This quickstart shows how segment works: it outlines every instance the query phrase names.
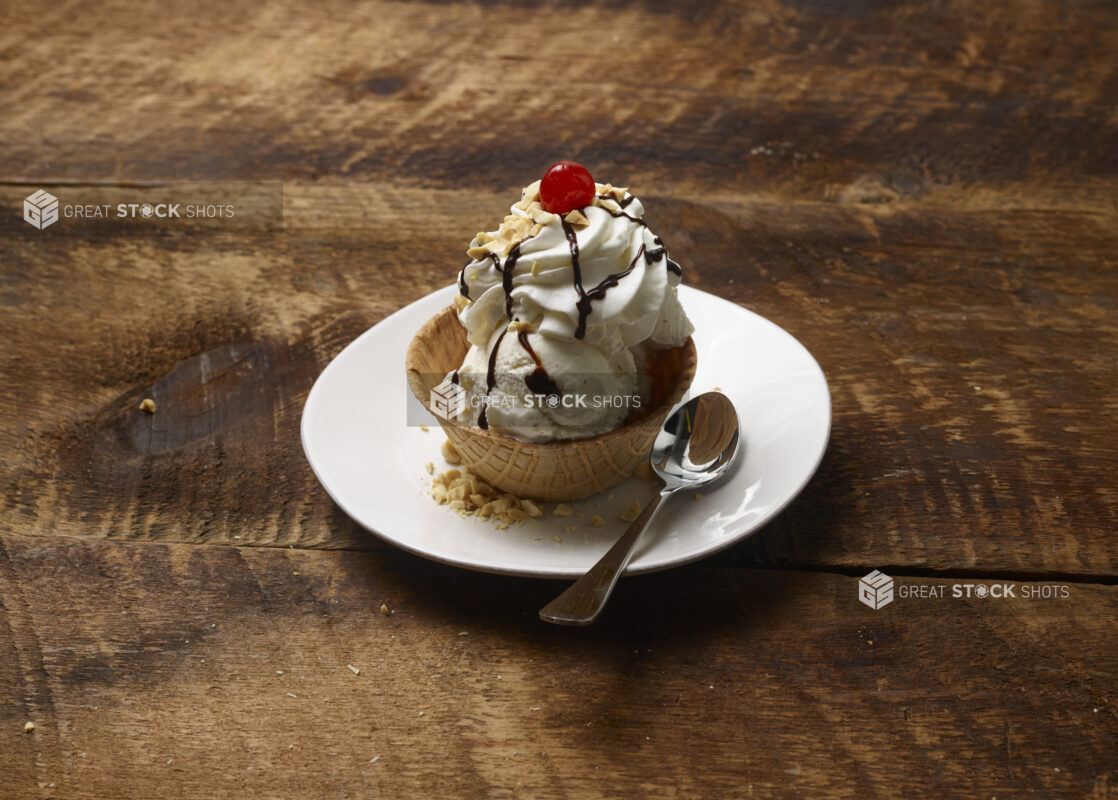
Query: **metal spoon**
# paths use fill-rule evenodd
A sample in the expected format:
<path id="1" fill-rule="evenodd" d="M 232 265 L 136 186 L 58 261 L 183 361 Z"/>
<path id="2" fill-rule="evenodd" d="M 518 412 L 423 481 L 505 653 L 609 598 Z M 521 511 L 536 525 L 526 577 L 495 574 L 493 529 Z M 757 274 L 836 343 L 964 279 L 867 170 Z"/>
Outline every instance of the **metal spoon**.
<path id="1" fill-rule="evenodd" d="M 708 392 L 692 399 L 666 420 L 654 443 L 651 453 L 651 466 L 662 483 L 661 490 L 605 555 L 587 573 L 540 611 L 541 620 L 565 625 L 589 625 L 598 617 L 631 557 L 642 534 L 661 506 L 662 501 L 681 489 L 697 489 L 718 479 L 728 471 L 738 454 L 739 425 L 735 407 L 726 396 L 717 392 Z"/>

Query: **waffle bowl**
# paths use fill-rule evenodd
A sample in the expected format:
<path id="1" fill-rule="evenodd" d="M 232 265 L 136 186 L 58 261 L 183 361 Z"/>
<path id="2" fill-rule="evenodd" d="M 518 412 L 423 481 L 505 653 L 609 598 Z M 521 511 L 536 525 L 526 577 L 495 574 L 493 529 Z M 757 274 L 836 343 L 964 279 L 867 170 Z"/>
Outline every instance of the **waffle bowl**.
<path id="1" fill-rule="evenodd" d="M 690 337 L 682 346 L 659 352 L 650 366 L 651 396 L 648 411 L 607 433 L 583 439 L 542 443 L 528 442 L 440 417 L 436 417 L 466 467 L 496 489 L 521 497 L 547 501 L 567 501 L 580 499 L 614 486 L 628 478 L 647 456 L 658 432 L 672 407 L 684 396 L 694 376 L 698 356 Z M 460 323 L 453 307 L 447 307 L 426 322 L 411 340 L 405 357 L 409 388 L 426 409 L 430 407 L 430 392 L 447 374 L 461 365 L 469 347 L 465 329 Z"/>

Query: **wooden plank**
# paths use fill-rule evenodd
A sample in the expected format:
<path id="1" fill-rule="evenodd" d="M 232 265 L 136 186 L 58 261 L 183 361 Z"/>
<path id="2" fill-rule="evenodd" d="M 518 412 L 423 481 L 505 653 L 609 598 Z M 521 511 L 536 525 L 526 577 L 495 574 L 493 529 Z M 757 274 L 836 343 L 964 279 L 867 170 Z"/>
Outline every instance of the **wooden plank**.
<path id="1" fill-rule="evenodd" d="M 1118 11 L 1109 3 L 1078 3 L 1072 12 L 1054 5 L 997 0 L 979 5 L 762 0 L 745 8 L 729 3 L 676 4 L 647 0 L 622 11 L 606 0 L 537 9 L 499 2 L 344 5 L 282 2 L 261 9 L 250 3 L 201 0 L 169 8 L 135 9 L 131 4 L 59 5 L 47 15 L 29 6 L 8 8 L 0 43 L 6 70 L 0 102 L 0 178 L 24 180 L 274 179 L 305 181 L 360 179 L 446 187 L 514 188 L 558 158 L 575 157 L 610 175 L 647 177 L 672 195 L 705 187 L 750 192 L 762 186 L 791 198 L 918 196 L 949 187 L 1007 187 L 1024 196 L 1111 196 L 1118 166 L 1118 122 L 1111 112 L 1118 98 Z"/>
<path id="2" fill-rule="evenodd" d="M 927 569 L 1113 575 L 1118 567 L 1118 502 L 1109 488 L 1112 455 L 1118 448 L 1115 402 L 1118 214 L 1056 210 L 955 209 L 924 200 L 877 204 L 738 202 L 650 196 L 650 217 L 686 270 L 686 281 L 751 308 L 790 330 L 814 353 L 828 375 L 834 402 L 834 427 L 828 454 L 805 494 L 763 533 L 718 563 L 860 568 L 902 565 Z M 484 226 L 509 204 L 509 194 L 358 186 L 285 188 L 284 235 L 229 234 L 72 236 L 61 222 L 41 232 L 15 218 L 0 226 L 0 257 L 6 265 L 3 372 L 19 378 L 0 385 L 1 519 L 8 529 L 39 535 L 365 549 L 377 544 L 335 510 L 305 464 L 297 434 L 303 401 L 317 374 L 342 347 L 385 314 L 451 281 L 469 233 Z M 160 410 L 151 418 L 137 406 L 154 395 Z M 16 203 L 20 187 L 5 187 L 0 198 Z"/>
<path id="3" fill-rule="evenodd" d="M 3 535 L 0 539 L 0 746 L 7 796 L 122 797 L 332 796 L 561 797 L 800 796 L 1113 797 L 1118 774 L 1114 586 L 1071 584 L 1064 599 L 1011 599 L 950 599 L 950 580 L 920 580 L 947 589 L 945 600 L 899 598 L 876 612 L 858 602 L 855 578 L 829 574 L 689 568 L 625 581 L 599 626 L 569 630 L 540 623 L 534 615 L 560 584 L 471 574 L 401 555 L 59 541 Z"/>

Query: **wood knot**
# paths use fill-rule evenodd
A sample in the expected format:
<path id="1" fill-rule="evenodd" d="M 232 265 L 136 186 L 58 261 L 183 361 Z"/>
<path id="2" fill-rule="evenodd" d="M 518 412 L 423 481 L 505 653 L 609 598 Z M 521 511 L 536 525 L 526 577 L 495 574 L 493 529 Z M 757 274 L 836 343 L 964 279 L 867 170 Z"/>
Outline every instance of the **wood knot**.
<path id="1" fill-rule="evenodd" d="M 243 344 L 225 345 L 203 353 L 184 362 L 156 382 L 150 391 L 157 398 L 160 414 L 135 416 L 128 436 L 138 453 L 149 454 L 175 450 L 195 441 L 208 439 L 217 433 L 247 421 L 258 420 L 270 427 L 275 399 L 268 368 L 269 357 L 262 342 L 251 342 Z"/>

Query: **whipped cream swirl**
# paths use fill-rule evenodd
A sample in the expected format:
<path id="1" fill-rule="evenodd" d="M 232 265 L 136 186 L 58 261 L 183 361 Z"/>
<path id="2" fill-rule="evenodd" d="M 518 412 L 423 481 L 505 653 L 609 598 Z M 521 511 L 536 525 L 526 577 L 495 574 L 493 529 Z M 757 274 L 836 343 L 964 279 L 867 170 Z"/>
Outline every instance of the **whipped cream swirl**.
<path id="1" fill-rule="evenodd" d="M 676 297 L 682 269 L 669 258 L 666 248 L 644 223 L 642 202 L 625 190 L 597 183 L 594 204 L 562 216 L 545 211 L 539 204 L 538 182 L 528 187 L 498 230 L 477 234 L 467 253 L 473 258 L 459 273 L 459 317 L 472 345 L 487 349 L 495 336 L 512 320 L 524 322 L 543 337 L 580 340 L 608 355 L 647 342 L 660 347 L 680 346 L 694 330 Z"/>

